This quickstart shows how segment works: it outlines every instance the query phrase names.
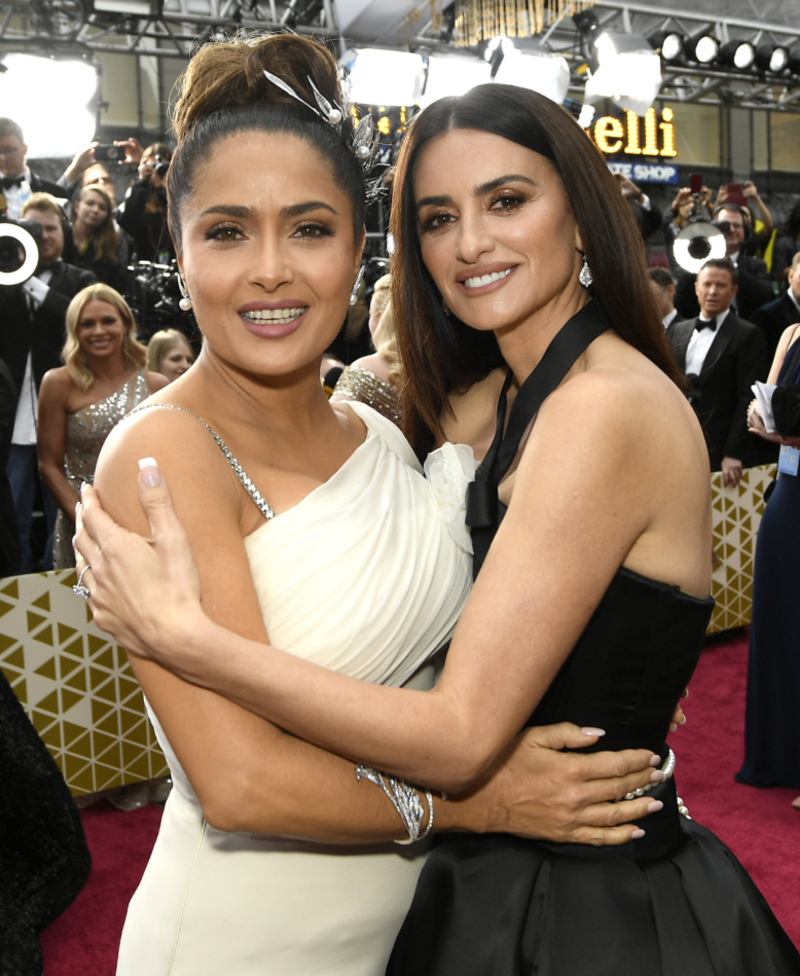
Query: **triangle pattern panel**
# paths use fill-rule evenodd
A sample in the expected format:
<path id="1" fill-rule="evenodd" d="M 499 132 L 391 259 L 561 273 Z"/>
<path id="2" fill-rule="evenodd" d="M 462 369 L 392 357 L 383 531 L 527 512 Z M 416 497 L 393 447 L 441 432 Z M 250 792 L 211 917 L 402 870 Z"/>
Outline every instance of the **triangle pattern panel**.
<path id="1" fill-rule="evenodd" d="M 74 569 L 0 579 L 0 666 L 31 720 L 59 766 L 74 796 L 165 775 L 169 771 L 145 712 L 142 693 L 130 669 L 123 649 L 94 625 L 86 604 L 71 591 L 76 579 Z"/>
<path id="2" fill-rule="evenodd" d="M 713 573 L 711 593 L 717 602 L 709 625 L 708 634 L 743 626 L 750 623 L 752 608 L 752 590 L 756 539 L 764 507 L 763 493 L 775 477 L 776 466 L 772 464 L 745 469 L 739 486 L 735 489 L 723 487 L 721 471 L 711 474 L 713 549 L 722 562 Z"/>

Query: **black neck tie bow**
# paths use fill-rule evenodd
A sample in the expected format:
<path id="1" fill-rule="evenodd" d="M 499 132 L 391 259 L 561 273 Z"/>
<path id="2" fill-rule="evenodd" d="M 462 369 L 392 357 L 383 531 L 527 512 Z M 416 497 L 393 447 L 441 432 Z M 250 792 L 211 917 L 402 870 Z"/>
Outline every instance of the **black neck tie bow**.
<path id="1" fill-rule="evenodd" d="M 715 332 L 717 327 L 717 321 L 716 317 L 713 317 L 708 321 L 698 318 L 696 326 L 697 331 L 700 331 L 706 328 L 710 329 L 711 332 Z"/>
<path id="2" fill-rule="evenodd" d="M 16 177 L 2 177 L 2 186 L 4 190 L 9 189 L 14 186 L 20 187 L 24 179 L 24 174 Z"/>

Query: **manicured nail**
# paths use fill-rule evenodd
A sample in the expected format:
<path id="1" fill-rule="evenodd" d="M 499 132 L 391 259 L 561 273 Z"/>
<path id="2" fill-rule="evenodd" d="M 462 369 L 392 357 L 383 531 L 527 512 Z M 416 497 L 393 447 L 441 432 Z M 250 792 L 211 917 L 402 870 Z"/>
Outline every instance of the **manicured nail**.
<path id="1" fill-rule="evenodd" d="M 677 730 L 677 724 L 673 722 L 671 722 L 669 732 L 673 732 Z"/>
<path id="2" fill-rule="evenodd" d="M 597 728 L 591 727 L 582 727 L 581 731 L 584 735 L 591 736 L 602 736 L 606 735 L 605 730 Z"/>
<path id="3" fill-rule="evenodd" d="M 657 767 L 661 765 L 662 762 L 659 756 L 654 755 L 649 762 L 649 765 Z"/>
<path id="4" fill-rule="evenodd" d="M 664 778 L 664 772 L 660 769 L 655 769 L 651 774 L 650 780 L 654 783 L 660 783 Z"/>
<path id="5" fill-rule="evenodd" d="M 162 480 L 160 471 L 154 458 L 148 457 L 139 460 L 138 464 L 142 479 L 146 486 L 153 487 L 160 485 Z"/>
<path id="6" fill-rule="evenodd" d="M 664 805 L 662 801 L 651 801 L 648 805 L 647 809 L 649 813 L 654 813 L 660 811 Z"/>
<path id="7" fill-rule="evenodd" d="M 639 839 L 645 836 L 645 831 L 640 828 L 636 828 L 631 835 L 631 839 Z"/>
<path id="8" fill-rule="evenodd" d="M 682 717 L 680 724 L 682 725 L 686 724 L 687 720 L 687 718 L 685 714 Z"/>

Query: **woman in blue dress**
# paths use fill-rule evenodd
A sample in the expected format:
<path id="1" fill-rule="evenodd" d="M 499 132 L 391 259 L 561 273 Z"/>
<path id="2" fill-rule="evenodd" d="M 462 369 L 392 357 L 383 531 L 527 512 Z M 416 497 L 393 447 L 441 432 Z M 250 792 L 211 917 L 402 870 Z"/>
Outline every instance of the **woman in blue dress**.
<path id="1" fill-rule="evenodd" d="M 800 789 L 800 659 L 795 609 L 800 588 L 800 476 L 785 466 L 765 507 L 757 538 L 753 587 L 753 602 L 749 653 L 745 732 L 745 762 L 736 776 L 737 781 L 760 787 L 780 786 Z M 769 383 L 800 384 L 800 361 L 796 354 L 800 346 L 800 326 L 794 325 L 784 330 L 768 378 Z M 748 427 L 761 437 L 788 447 L 800 447 L 800 437 L 786 438 L 766 432 L 763 420 L 754 402 L 748 414 Z"/>

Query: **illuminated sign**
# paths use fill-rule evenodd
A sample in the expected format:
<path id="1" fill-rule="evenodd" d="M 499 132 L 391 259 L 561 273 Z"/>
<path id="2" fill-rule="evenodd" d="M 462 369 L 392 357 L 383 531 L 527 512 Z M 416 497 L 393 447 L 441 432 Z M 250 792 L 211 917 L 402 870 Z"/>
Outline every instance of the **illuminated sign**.
<path id="1" fill-rule="evenodd" d="M 643 120 L 630 111 L 625 111 L 625 121 L 615 116 L 604 116 L 598 119 L 591 128 L 585 130 L 603 154 L 612 154 L 621 152 L 629 156 L 674 157 L 678 155 L 675 146 L 674 111 L 666 106 L 661 113 L 661 123 L 658 122 L 655 108 L 649 109 Z"/>

